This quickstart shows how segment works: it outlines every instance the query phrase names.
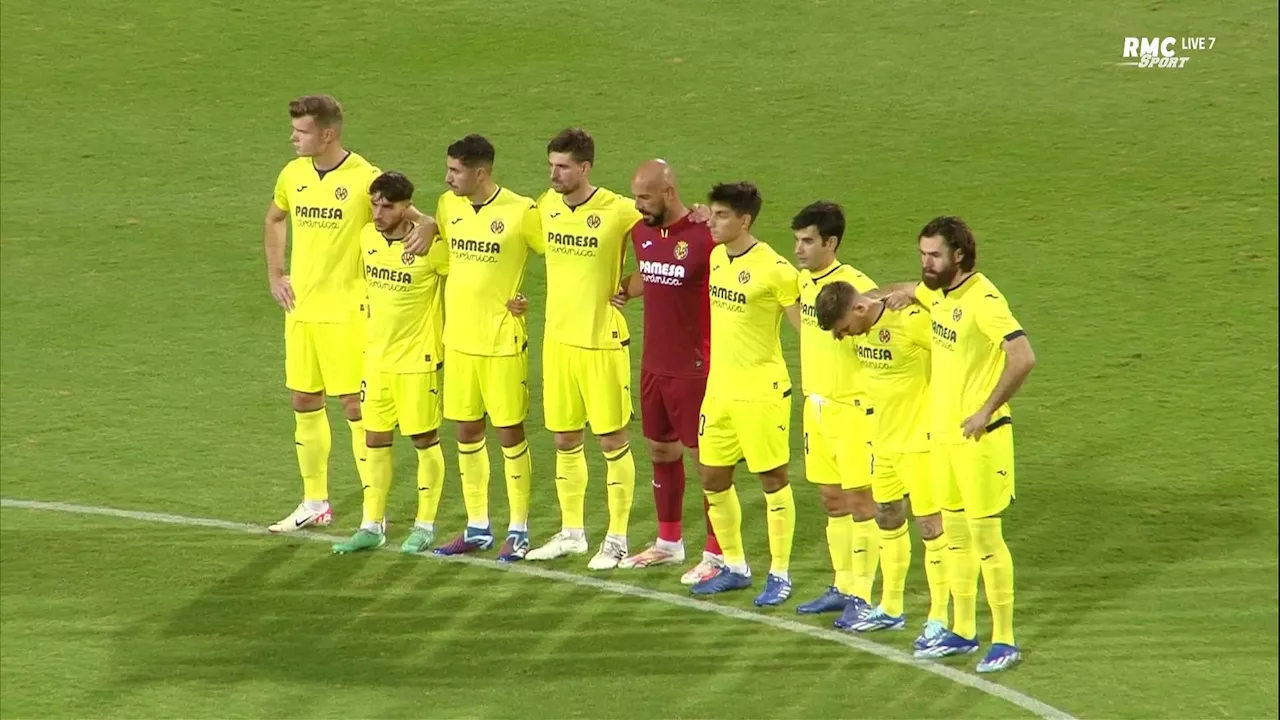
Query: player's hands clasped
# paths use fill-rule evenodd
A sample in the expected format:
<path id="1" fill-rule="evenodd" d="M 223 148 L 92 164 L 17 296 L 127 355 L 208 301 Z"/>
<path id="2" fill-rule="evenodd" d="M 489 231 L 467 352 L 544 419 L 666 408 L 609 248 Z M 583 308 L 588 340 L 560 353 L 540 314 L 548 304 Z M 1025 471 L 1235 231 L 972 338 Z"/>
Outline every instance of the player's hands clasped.
<path id="1" fill-rule="evenodd" d="M 962 429 L 964 437 L 969 439 L 978 440 L 986 433 L 986 429 L 990 422 L 992 413 L 984 409 L 966 418 L 962 425 Z"/>
<path id="2" fill-rule="evenodd" d="M 418 224 L 404 240 L 403 245 L 405 251 L 418 256 L 425 255 L 433 241 L 437 236 L 438 229 L 433 219 L 428 218 L 423 222 Z"/>
<path id="3" fill-rule="evenodd" d="M 289 275 L 283 275 L 279 277 L 272 279 L 269 284 L 272 297 L 281 307 L 287 311 L 292 311 L 295 304 L 295 298 Z"/>
<path id="4" fill-rule="evenodd" d="M 522 294 L 518 294 L 512 299 L 507 302 L 506 307 L 513 316 L 519 317 L 524 315 L 528 308 L 528 299 Z"/>

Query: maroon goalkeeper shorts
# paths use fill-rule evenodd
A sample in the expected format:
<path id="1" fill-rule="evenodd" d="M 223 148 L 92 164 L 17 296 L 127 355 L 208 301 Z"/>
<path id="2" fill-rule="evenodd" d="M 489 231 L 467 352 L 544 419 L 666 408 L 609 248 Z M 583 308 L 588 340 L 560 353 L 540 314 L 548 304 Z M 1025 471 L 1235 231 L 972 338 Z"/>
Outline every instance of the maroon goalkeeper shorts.
<path id="1" fill-rule="evenodd" d="M 647 439 L 658 442 L 679 442 L 686 447 L 695 449 L 698 445 L 698 426 L 702 401 L 705 393 L 707 380 L 703 377 L 695 378 L 672 377 L 651 374 L 642 370 L 640 388 L 640 406 L 643 436 Z"/>

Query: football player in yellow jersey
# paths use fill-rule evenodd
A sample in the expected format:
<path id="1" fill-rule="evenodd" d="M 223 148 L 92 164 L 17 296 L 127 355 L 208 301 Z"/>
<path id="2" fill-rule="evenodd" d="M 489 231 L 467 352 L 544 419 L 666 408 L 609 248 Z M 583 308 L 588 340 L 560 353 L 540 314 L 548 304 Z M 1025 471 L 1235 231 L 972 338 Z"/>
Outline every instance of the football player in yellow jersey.
<path id="1" fill-rule="evenodd" d="M 866 292 L 876 286 L 864 273 L 839 261 L 837 255 L 845 229 L 845 216 L 839 205 L 828 202 L 816 202 L 801 210 L 792 221 L 799 275 L 799 289 L 802 312 L 801 343 L 802 380 L 804 395 L 804 436 L 805 470 L 807 480 L 818 485 L 827 516 L 826 534 L 835 583 L 817 598 L 796 608 L 801 615 L 843 611 L 835 626 L 844 630 L 868 608 L 879 554 L 871 476 L 871 424 L 873 407 L 866 396 L 852 338 L 838 339 L 817 325 L 816 300 L 821 289 L 834 282 L 845 282 Z"/>
<path id="2" fill-rule="evenodd" d="M 613 569 L 628 554 L 627 529 L 634 492 L 635 470 L 626 429 L 631 417 L 629 334 L 624 317 L 610 302 L 619 290 L 629 233 L 641 217 L 632 200 L 591 184 L 590 173 L 594 160 L 594 139 L 584 130 L 570 127 L 553 138 L 547 146 L 552 188 L 542 195 L 537 203 L 546 243 L 547 314 L 542 366 L 545 424 L 555 435 L 557 493 L 562 513 L 562 529 L 544 545 L 527 553 L 528 560 L 545 560 L 588 552 L 583 509 L 588 472 L 583 446 L 586 425 L 598 438 L 604 455 L 610 520 L 607 535 L 587 568 L 595 570 Z"/>
<path id="3" fill-rule="evenodd" d="M 441 369 L 443 361 L 443 281 L 449 270 L 449 253 L 444 243 L 435 243 L 424 258 L 405 250 L 404 243 L 416 225 L 409 212 L 414 185 L 401 173 L 382 173 L 369 187 L 374 220 L 362 230 L 361 245 L 369 306 L 366 363 L 360 392 L 366 428 L 367 455 L 362 525 L 349 540 L 333 545 L 335 554 L 381 547 L 385 542 L 385 511 L 392 478 L 393 431 L 398 427 L 403 435 L 411 438 L 418 455 L 417 479 L 418 503 L 415 527 L 400 549 L 404 552 L 419 553 L 430 544 L 444 478 L 444 463 L 437 431 L 441 423 Z"/>
<path id="4" fill-rule="evenodd" d="M 288 516 L 268 527 L 271 532 L 292 532 L 311 525 L 327 525 L 333 520 L 328 500 L 328 466 L 331 438 L 325 403 L 326 395 L 339 397 L 349 424 L 357 469 L 364 485 L 365 447 L 359 397 L 365 339 L 365 289 L 361 266 L 360 233 L 371 218 L 368 186 L 380 171 L 361 156 L 342 147 L 343 111 L 337 100 L 328 95 L 309 95 L 289 103 L 293 144 L 297 157 L 280 171 L 265 219 L 264 243 L 271 295 L 285 311 L 285 373 L 295 415 L 295 446 L 304 486 L 304 501 Z M 418 223 L 405 244 L 411 253 L 422 254 L 435 234 L 435 223 L 410 207 L 410 216 Z M 292 253 L 286 270 L 285 252 L 288 245 Z"/>
<path id="5" fill-rule="evenodd" d="M 904 628 L 903 593 L 912 554 L 903 498 L 909 497 L 911 510 L 925 545 L 925 566 L 931 600 L 929 618 L 914 645 L 921 650 L 946 632 L 949 598 L 945 559 L 947 554 L 940 511 L 935 498 L 930 461 L 929 391 L 931 334 L 928 313 L 915 305 L 899 311 L 887 310 L 883 301 L 873 300 L 846 282 L 833 282 L 821 289 L 816 300 L 817 326 L 839 338 L 855 340 L 865 388 L 875 409 L 874 456 L 871 467 L 877 524 L 880 528 L 881 562 L 883 579 L 881 604 L 875 608 L 865 607 L 847 628 L 859 632 Z"/>
<path id="6" fill-rule="evenodd" d="M 492 175 L 496 152 L 490 141 L 479 135 L 468 135 L 447 148 L 446 179 L 449 190 L 440 196 L 436 213 L 441 237 L 450 254 L 450 277 L 444 298 L 449 309 L 444 328 L 446 360 L 444 417 L 456 422 L 459 467 L 468 520 L 466 529 L 451 542 L 435 550 L 437 554 L 452 555 L 487 549 L 494 544 L 488 510 L 490 463 L 486 443 L 486 416 L 495 427 L 502 449 L 510 514 L 508 533 L 497 559 L 504 562 L 518 561 L 527 554 L 531 461 L 523 424 L 529 408 L 527 335 L 520 291 L 529 253 L 543 254 L 546 246 L 534 200 L 497 186 Z"/>
<path id="7" fill-rule="evenodd" d="M 760 213 L 762 200 L 756 186 L 746 183 L 716 185 L 709 194 L 712 234 L 717 244 L 710 259 L 711 357 L 708 381 L 699 419 L 700 471 L 709 514 L 726 563 L 716 575 L 692 585 L 693 594 L 708 595 L 748 588 L 752 582 L 741 535 L 741 508 L 733 476 L 734 466 L 744 458 L 749 471 L 758 474 L 765 494 L 771 567 L 764 589 L 754 600 L 757 606 L 778 606 L 791 595 L 789 564 L 795 525 L 794 496 L 787 477 L 792 386 L 779 341 L 780 321 L 785 314 L 795 328 L 800 329 L 797 274 L 793 266 L 773 249 L 753 236 L 750 229 Z"/>
<path id="8" fill-rule="evenodd" d="M 1013 316 L 1003 295 L 976 267 L 976 240 L 961 218 L 946 216 L 934 219 L 923 228 L 918 239 L 923 282 L 898 284 L 882 291 L 892 309 L 916 303 L 930 311 L 932 334 L 931 422 L 934 447 L 932 454 L 949 553 L 948 564 L 954 611 L 952 629 L 916 655 L 924 658 L 977 652 L 975 611 L 978 577 L 981 572 L 992 617 L 993 633 L 991 649 L 977 667 L 980 672 L 999 672 L 1020 660 L 1013 629 L 1014 576 L 1012 559 L 1003 536 L 1001 514 L 1014 499 L 1014 460 L 1012 419 L 1008 405 L 1035 365 L 1035 356 L 1026 334 Z"/>

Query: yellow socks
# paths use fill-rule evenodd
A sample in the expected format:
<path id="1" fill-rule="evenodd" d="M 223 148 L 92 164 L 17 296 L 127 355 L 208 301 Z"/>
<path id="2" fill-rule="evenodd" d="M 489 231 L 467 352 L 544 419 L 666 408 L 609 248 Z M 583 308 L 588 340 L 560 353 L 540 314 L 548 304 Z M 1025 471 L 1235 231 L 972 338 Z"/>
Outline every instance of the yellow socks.
<path id="1" fill-rule="evenodd" d="M 608 531 L 609 535 L 625 538 L 628 530 L 629 518 L 634 496 L 635 474 L 634 462 L 628 443 L 618 450 L 604 453 L 607 469 L 606 484 L 610 519 Z"/>
<path id="2" fill-rule="evenodd" d="M 510 512 L 509 531 L 527 531 L 530 496 L 530 488 L 532 468 L 531 459 L 527 442 L 523 441 L 514 446 L 503 448 L 505 479 Z"/>
<path id="3" fill-rule="evenodd" d="M 993 633 L 992 643 L 1015 644 L 1013 626 L 1014 574 L 1012 557 L 1002 535 L 1002 520 L 998 517 L 969 520 L 968 525 L 972 535 L 975 554 L 979 559 L 987 600 L 991 609 Z"/>
<path id="4" fill-rule="evenodd" d="M 852 569 L 853 563 L 852 546 L 853 521 L 851 516 L 845 515 L 836 517 L 828 517 L 826 531 L 829 553 L 834 573 L 834 584 L 837 590 L 843 594 L 848 595 L 853 592 L 854 586 Z"/>
<path id="5" fill-rule="evenodd" d="M 870 603 L 879 554 L 879 533 L 874 518 L 864 521 L 852 521 L 852 590 L 850 594 Z"/>
<path id="6" fill-rule="evenodd" d="M 728 490 L 717 492 L 704 491 L 708 504 L 707 513 L 722 551 L 725 564 L 734 572 L 744 574 L 748 572 L 741 532 L 742 513 L 736 487 L 732 485 Z"/>
<path id="7" fill-rule="evenodd" d="M 768 538 L 771 555 L 771 566 L 770 573 L 784 579 L 789 579 L 789 563 L 793 542 L 796 520 L 794 497 L 792 488 L 789 484 L 772 493 L 766 493 Z"/>
<path id="8" fill-rule="evenodd" d="M 963 512 L 955 512 L 943 510 L 943 528 L 947 539 L 947 562 L 950 589 L 954 606 L 954 617 L 952 632 L 967 639 L 974 639 L 976 635 L 976 597 L 979 574 L 979 559 L 974 549 L 968 522 Z"/>
<path id="9" fill-rule="evenodd" d="M 489 523 L 488 506 L 488 489 L 490 477 L 490 463 L 485 440 L 474 443 L 458 443 L 458 464 L 461 480 L 464 503 L 467 513 L 469 527 L 478 528 L 487 528 Z"/>
<path id="10" fill-rule="evenodd" d="M 362 420 L 352 420 L 348 419 L 347 423 L 350 430 L 353 455 L 359 480 L 362 487 L 368 484 L 366 477 L 366 463 L 367 453 L 366 438 Z"/>
<path id="11" fill-rule="evenodd" d="M 392 461 L 394 449 L 390 446 L 367 448 L 366 467 L 363 480 L 363 521 L 362 526 L 369 530 L 374 523 L 381 531 L 386 513 L 386 508 L 389 491 L 392 482 L 393 468 Z"/>
<path id="12" fill-rule="evenodd" d="M 556 488 L 562 516 L 562 529 L 569 530 L 583 531 L 585 527 L 583 506 L 588 479 L 588 472 L 583 445 L 570 450 L 557 450 L 556 465 Z"/>
<path id="13" fill-rule="evenodd" d="M 947 536 L 945 532 L 932 540 L 925 540 L 925 571 L 930 594 L 930 609 L 928 619 L 947 625 L 949 603 L 950 599 L 947 558 Z"/>
<path id="14" fill-rule="evenodd" d="M 880 529 L 880 564 L 882 575 L 881 605 L 887 615 L 896 617 L 903 614 L 903 595 L 911 558 L 911 544 L 908 527 L 904 521 L 902 526 L 890 530 Z"/>
<path id="15" fill-rule="evenodd" d="M 331 446 L 331 433 L 326 409 L 322 406 L 319 410 L 304 412 L 295 412 L 295 446 L 300 470 L 304 485 L 304 500 L 310 502 L 322 502 L 327 500 L 327 477 L 328 463 Z"/>
<path id="16" fill-rule="evenodd" d="M 417 471 L 418 505 L 416 519 L 417 523 L 426 526 L 433 527 L 436 517 L 444 482 L 444 462 L 442 450 L 439 441 L 425 448 L 416 448 L 418 463 Z"/>

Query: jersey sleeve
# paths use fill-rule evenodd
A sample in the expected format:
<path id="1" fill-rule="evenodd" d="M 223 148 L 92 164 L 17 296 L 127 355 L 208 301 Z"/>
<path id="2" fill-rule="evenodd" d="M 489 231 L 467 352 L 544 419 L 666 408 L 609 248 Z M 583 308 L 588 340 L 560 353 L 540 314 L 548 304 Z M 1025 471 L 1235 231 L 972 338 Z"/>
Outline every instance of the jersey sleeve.
<path id="1" fill-rule="evenodd" d="M 442 194 L 437 202 L 434 218 L 437 226 L 437 231 L 441 239 L 447 244 L 449 239 L 447 232 L 448 223 L 447 212 L 446 196 Z"/>
<path id="2" fill-rule="evenodd" d="M 448 276 L 450 261 L 449 244 L 441 238 L 433 242 L 427 253 L 427 261 L 429 265 L 435 273 L 441 276 Z"/>
<path id="3" fill-rule="evenodd" d="M 541 217 L 536 204 L 532 204 L 523 214 L 522 227 L 526 244 L 529 250 L 539 255 L 545 255 L 546 240 L 541 228 Z"/>
<path id="4" fill-rule="evenodd" d="M 853 284 L 856 290 L 860 293 L 867 293 L 878 288 L 876 283 L 866 275 L 859 272 L 856 276 Z"/>
<path id="5" fill-rule="evenodd" d="M 634 201 L 630 198 L 619 196 L 617 204 L 617 212 L 621 225 L 627 233 L 642 219 L 640 212 L 636 209 Z"/>
<path id="6" fill-rule="evenodd" d="M 914 289 L 914 295 L 917 301 L 926 307 L 929 307 L 935 298 L 936 292 L 931 290 L 922 283 L 917 283 Z"/>
<path id="7" fill-rule="evenodd" d="M 1005 298 L 993 289 L 987 289 L 975 303 L 975 321 L 980 331 L 993 343 L 997 345 L 1025 334 L 1021 326 L 1012 314 Z"/>
<path id="8" fill-rule="evenodd" d="M 926 310 L 913 306 L 902 310 L 903 318 L 903 326 L 908 338 L 913 344 L 930 349 L 932 340 L 930 315 Z"/>
<path id="9" fill-rule="evenodd" d="M 774 289 L 777 300 L 782 307 L 788 307 L 799 301 L 799 273 L 787 260 L 780 258 L 775 266 L 774 279 Z"/>
<path id="10" fill-rule="evenodd" d="M 287 212 L 291 209 L 288 197 L 287 168 L 281 170 L 277 178 L 274 189 L 273 200 L 276 207 Z"/>

